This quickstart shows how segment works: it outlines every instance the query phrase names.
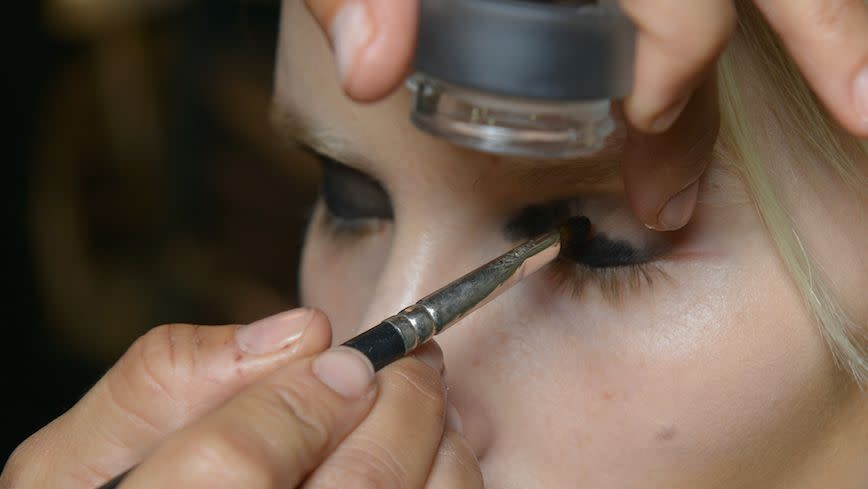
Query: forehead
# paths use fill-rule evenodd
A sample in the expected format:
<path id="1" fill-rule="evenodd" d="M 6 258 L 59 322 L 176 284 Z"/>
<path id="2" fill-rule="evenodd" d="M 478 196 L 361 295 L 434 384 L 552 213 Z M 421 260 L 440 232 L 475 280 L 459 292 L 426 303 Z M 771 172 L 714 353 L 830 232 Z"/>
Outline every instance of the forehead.
<path id="1" fill-rule="evenodd" d="M 293 0 L 284 2 L 281 24 L 281 35 L 278 50 L 275 81 L 274 118 L 279 130 L 294 138 L 301 136 L 317 141 L 306 141 L 319 151 L 326 150 L 341 161 L 354 165 L 364 164 L 366 170 L 375 173 L 382 173 L 381 162 L 394 158 L 393 152 L 411 147 L 417 147 L 424 152 L 424 147 L 432 143 L 423 139 L 408 121 L 409 97 L 405 90 L 401 89 L 383 101 L 371 104 L 356 104 L 347 99 L 340 88 L 332 54 L 327 41 L 302 2 Z M 411 165 L 412 158 L 406 158 Z"/>

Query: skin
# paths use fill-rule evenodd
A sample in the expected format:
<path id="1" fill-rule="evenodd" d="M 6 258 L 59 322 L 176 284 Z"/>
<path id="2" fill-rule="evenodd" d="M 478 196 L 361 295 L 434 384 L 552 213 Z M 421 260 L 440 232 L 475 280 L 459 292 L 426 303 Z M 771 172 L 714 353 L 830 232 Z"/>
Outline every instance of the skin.
<path id="1" fill-rule="evenodd" d="M 659 230 L 675 230 L 687 224 L 696 202 L 697 181 L 710 160 L 690 157 L 700 144 L 714 137 L 716 117 L 713 112 L 697 110 L 691 98 L 702 97 L 702 86 L 735 27 L 736 2 L 728 0 L 696 0 L 688 2 L 661 0 L 619 0 L 619 5 L 638 27 L 638 38 L 634 90 L 624 103 L 624 112 L 634 134 L 629 143 L 635 150 L 624 153 L 624 183 L 630 206 L 642 223 Z M 868 12 L 862 0 L 754 0 L 756 6 L 773 27 L 819 97 L 842 126 L 855 135 L 868 138 Z M 380 100 L 400 85 L 410 67 L 418 13 L 417 3 L 403 0 L 304 0 L 335 49 L 341 85 L 346 94 L 358 102 Z M 699 134 L 687 132 L 666 138 L 679 118 L 692 122 L 681 127 L 701 127 Z"/>
<path id="2" fill-rule="evenodd" d="M 718 487 L 862 487 L 868 480 L 861 461 L 868 450 L 868 405 L 864 396 L 836 368 L 826 346 L 780 260 L 740 180 L 716 160 L 705 177 L 693 221 L 680 232 L 657 235 L 671 244 L 668 254 L 655 264 L 668 276 L 654 275 L 653 284 L 622 290 L 619 301 L 589 282 L 578 297 L 559 292 L 545 274 L 533 277 L 437 339 L 446 354 L 448 397 L 461 414 L 467 439 L 477 456 L 487 487 L 699 488 Z M 407 123 L 408 95 L 401 91 L 375 105 L 355 105 L 342 96 L 325 47 L 304 12 L 289 3 L 277 73 L 276 104 L 312 131 L 328 126 L 330 143 L 307 141 L 380 180 L 390 195 L 396 218 L 351 237 L 333 235 L 321 204 L 315 213 L 304 254 L 302 280 L 305 303 L 328 312 L 340 340 L 378 321 L 511 246 L 501 229 L 521 206 L 567 197 L 585 197 L 591 202 L 614 198 L 621 224 L 604 230 L 638 243 L 645 229 L 632 216 L 618 175 L 594 186 L 554 178 L 539 184 L 517 177 L 521 163 L 459 149 L 419 133 Z M 868 240 L 864 218 L 855 228 L 837 217 L 841 208 L 868 207 L 868 202 L 832 191 L 842 185 L 829 178 L 820 194 L 796 180 L 783 182 L 789 195 L 802 198 L 797 220 L 811 243 L 823 243 L 830 231 L 836 244 L 817 245 L 818 259 L 850 286 L 840 292 L 860 324 L 866 324 L 868 312 L 859 302 L 868 270 L 858 251 Z"/>
<path id="3" fill-rule="evenodd" d="M 302 275 L 305 303 L 329 314 L 302 308 L 245 326 L 164 325 L 140 339 L 76 406 L 19 446 L 0 476 L 0 488 L 31 487 L 93 488 L 133 465 L 140 464 L 120 487 L 254 488 L 482 488 L 541 487 L 789 488 L 866 487 L 863 458 L 868 449 L 868 400 L 836 367 L 739 181 L 721 161 L 712 161 L 700 185 L 694 219 L 678 233 L 651 233 L 632 215 L 628 178 L 594 160 L 554 168 L 478 154 L 447 145 L 409 128 L 407 94 L 399 91 L 378 104 L 359 107 L 342 96 L 325 40 L 300 2 L 286 2 L 275 95 L 278 110 L 291 115 L 311 146 L 380 179 L 391 197 L 396 219 L 370 224 L 354 236 L 333 234 L 320 204 L 309 230 Z M 436 343 L 374 375 L 364 357 L 342 349 L 323 351 L 510 246 L 502 228 L 524 206 L 575 197 L 599 230 L 637 246 L 662 242 L 664 251 L 649 273 L 653 280 L 630 286 L 617 281 L 555 282 L 555 274 L 539 273 L 440 337 L 446 357 Z M 781 158 L 778 182 L 819 268 L 834 278 L 835 291 L 858 325 L 868 324 L 868 309 L 862 293 L 868 284 L 866 212 L 868 202 L 820 171 L 804 174 Z M 782 156 L 791 145 L 785 132 L 770 130 L 768 142 Z M 612 162 L 637 148 L 629 132 L 624 143 L 610 150 Z M 675 141 L 692 128 L 681 118 L 665 136 Z M 705 97 L 695 97 L 686 110 L 706 113 Z"/>

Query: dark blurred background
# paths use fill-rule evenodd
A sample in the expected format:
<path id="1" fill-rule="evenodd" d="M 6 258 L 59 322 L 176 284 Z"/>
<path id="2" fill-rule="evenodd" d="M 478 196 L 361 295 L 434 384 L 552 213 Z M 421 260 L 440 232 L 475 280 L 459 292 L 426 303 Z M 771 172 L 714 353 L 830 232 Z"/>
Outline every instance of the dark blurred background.
<path id="1" fill-rule="evenodd" d="M 136 338 L 151 327 L 168 322 L 219 323 L 246 322 L 292 306 L 296 299 L 296 266 L 305 218 L 317 190 L 317 169 L 311 158 L 294 150 L 270 130 L 268 116 L 280 0 L 26 0 L 6 2 L 4 81 L 8 84 L 4 114 L 7 223 L 6 312 L 2 332 L 3 425 L 0 465 L 19 442 L 70 407 Z"/>

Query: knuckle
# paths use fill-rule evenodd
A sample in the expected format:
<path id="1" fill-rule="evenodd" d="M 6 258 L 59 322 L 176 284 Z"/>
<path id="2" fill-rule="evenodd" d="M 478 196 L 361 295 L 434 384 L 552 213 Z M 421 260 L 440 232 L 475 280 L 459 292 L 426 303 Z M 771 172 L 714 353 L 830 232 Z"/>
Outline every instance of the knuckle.
<path id="1" fill-rule="evenodd" d="M 0 488 L 4 489 L 17 487 L 21 485 L 23 486 L 22 482 L 25 478 L 26 469 L 29 464 L 29 459 L 33 457 L 27 455 L 32 451 L 30 447 L 32 442 L 28 439 L 16 448 L 9 457 L 4 468 L 0 474 Z"/>
<path id="2" fill-rule="evenodd" d="M 167 326 L 162 326 L 151 330 L 134 343 L 127 355 L 125 355 L 121 367 L 122 377 L 137 389 L 148 393 L 153 396 L 166 398 L 175 404 L 175 393 L 172 387 L 175 382 L 174 359 L 175 355 L 171 329 Z"/>
<path id="3" fill-rule="evenodd" d="M 174 397 L 173 385 L 184 383 L 193 376 L 197 365 L 197 358 L 201 341 L 199 327 L 185 324 L 168 324 L 152 329 L 137 341 L 131 349 L 131 366 L 134 374 L 141 375 L 146 379 L 150 380 L 153 386 L 169 397 Z"/>
<path id="4" fill-rule="evenodd" d="M 184 324 L 168 324 L 157 327 L 145 335 L 145 353 L 150 355 L 175 376 L 189 375 L 194 371 L 197 364 L 197 357 L 202 341 L 199 326 Z"/>
<path id="5" fill-rule="evenodd" d="M 165 428 L 163 421 L 187 419 L 195 406 L 187 390 L 196 375 L 202 340 L 199 327 L 185 324 L 168 324 L 151 329 L 134 343 L 106 379 L 108 390 L 111 398 L 119 407 L 157 429 Z M 144 399 L 149 405 L 158 404 L 164 406 L 161 416 L 144 416 L 145 411 L 139 404 Z"/>
<path id="6" fill-rule="evenodd" d="M 203 431 L 180 442 L 175 448 L 182 456 L 175 459 L 184 461 L 186 471 L 190 472 L 196 480 L 205 483 L 212 481 L 216 487 L 277 487 L 279 475 L 264 446 L 251 437 L 249 433 L 242 430 L 235 430 L 230 427 L 219 431 Z"/>

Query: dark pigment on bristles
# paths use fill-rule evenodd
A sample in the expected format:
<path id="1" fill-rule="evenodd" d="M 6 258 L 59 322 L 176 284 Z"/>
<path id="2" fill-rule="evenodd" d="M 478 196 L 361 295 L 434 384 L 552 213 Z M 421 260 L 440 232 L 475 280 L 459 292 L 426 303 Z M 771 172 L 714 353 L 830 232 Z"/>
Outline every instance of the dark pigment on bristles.
<path id="1" fill-rule="evenodd" d="M 637 250 L 625 240 L 611 238 L 605 233 L 595 231 L 586 217 L 570 217 L 570 204 L 564 200 L 545 204 L 529 206 L 523 209 L 512 219 L 507 224 L 504 230 L 506 237 L 516 241 L 540 235 L 559 226 L 562 233 L 562 240 L 561 258 L 592 268 L 603 268 L 633 265 L 647 261 L 649 252 Z"/>
<path id="2" fill-rule="evenodd" d="M 558 257 L 572 261 L 578 261 L 584 255 L 591 231 L 591 224 L 589 218 L 581 216 L 567 218 L 559 227 L 561 249 Z"/>
<path id="3" fill-rule="evenodd" d="M 643 253 L 636 251 L 627 241 L 611 239 L 603 233 L 597 233 L 591 236 L 592 231 L 590 221 L 585 217 L 570 217 L 560 226 L 561 240 L 560 258 L 568 260 L 592 268 L 602 268 L 624 266 L 643 262 L 645 258 Z"/>

